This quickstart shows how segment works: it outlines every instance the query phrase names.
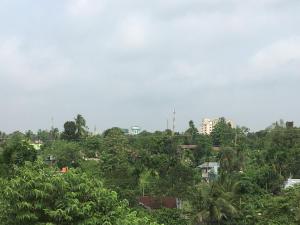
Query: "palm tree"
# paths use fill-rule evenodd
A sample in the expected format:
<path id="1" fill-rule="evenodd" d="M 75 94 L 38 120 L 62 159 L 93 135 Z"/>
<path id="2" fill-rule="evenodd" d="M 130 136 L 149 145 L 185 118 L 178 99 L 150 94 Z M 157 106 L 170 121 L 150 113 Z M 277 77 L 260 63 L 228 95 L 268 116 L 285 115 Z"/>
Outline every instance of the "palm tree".
<path id="1" fill-rule="evenodd" d="M 214 224 L 221 224 L 222 221 L 227 220 L 234 217 L 237 213 L 237 209 L 233 206 L 232 201 L 232 192 L 225 192 L 223 187 L 216 183 L 212 183 L 210 184 L 205 184 L 201 187 L 198 205 L 199 207 L 195 215 L 195 220 L 196 224 L 205 224 L 209 225 Z"/>
<path id="2" fill-rule="evenodd" d="M 239 148 L 236 149 L 232 147 L 226 147 L 221 149 L 223 150 L 221 151 L 219 156 L 220 164 L 220 168 L 221 180 L 225 180 L 229 178 L 227 177 L 233 176 L 233 175 L 242 171 L 244 162 L 244 155 L 243 151 Z"/>
<path id="3" fill-rule="evenodd" d="M 230 147 L 226 147 L 222 149 L 220 159 L 221 167 L 222 171 L 230 173 L 234 171 L 236 166 L 236 153 L 235 149 L 234 149 Z"/>
<path id="4" fill-rule="evenodd" d="M 50 132 L 51 132 L 51 135 L 53 140 L 57 140 L 58 139 L 60 134 L 59 135 L 59 131 L 58 128 L 52 128 Z"/>
<path id="5" fill-rule="evenodd" d="M 87 126 L 86 127 L 86 122 L 82 115 L 78 114 L 76 118 L 73 120 L 75 120 L 76 128 L 76 133 L 77 137 L 79 137 L 80 138 L 85 136 L 87 132 L 86 130 Z"/>

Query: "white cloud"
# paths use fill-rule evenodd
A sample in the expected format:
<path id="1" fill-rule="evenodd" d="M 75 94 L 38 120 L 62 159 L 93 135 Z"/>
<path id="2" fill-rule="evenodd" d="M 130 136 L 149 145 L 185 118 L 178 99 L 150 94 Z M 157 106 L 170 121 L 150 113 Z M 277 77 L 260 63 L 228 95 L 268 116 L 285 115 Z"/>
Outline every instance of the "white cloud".
<path id="1" fill-rule="evenodd" d="M 35 119 L 32 123 L 34 127 L 40 127 L 44 120 L 38 119 L 38 115 L 46 117 L 52 111 L 58 111 L 57 117 L 63 118 L 77 112 L 93 112 L 95 118 L 88 118 L 104 128 L 119 120 L 125 123 L 148 113 L 150 108 L 163 112 L 171 105 L 181 105 L 180 111 L 186 110 L 185 122 L 191 117 L 191 106 L 198 120 L 204 107 L 208 114 L 217 114 L 225 110 L 232 111 L 229 107 L 214 107 L 227 103 L 230 107 L 235 99 L 239 101 L 241 109 L 253 102 L 247 103 L 238 89 L 242 89 L 247 94 L 259 98 L 266 94 L 273 98 L 273 92 L 255 94 L 257 89 L 268 90 L 275 82 L 286 95 L 290 94 L 291 99 L 298 94 L 292 94 L 290 84 L 297 86 L 299 74 L 299 37 L 276 42 L 287 37 L 299 35 L 299 0 L 153 0 L 149 1 L 131 0 L 83 0 L 45 1 L 36 4 L 33 0 L 29 0 L 30 4 L 20 4 L 15 0 L 0 3 L 1 14 L 0 49 L 0 90 L 8 96 L 4 100 L 7 115 L 0 123 L 10 120 L 15 124 L 21 124 L 23 118 L 19 116 L 11 117 L 11 107 L 18 106 L 15 111 L 32 113 L 30 109 L 34 107 Z M 151 112 L 149 118 L 145 118 L 143 127 L 159 127 L 158 120 Z M 266 121 L 270 120 L 269 104 L 266 104 Z M 122 117 L 118 115 L 120 105 L 123 109 Z M 294 74 L 293 79 L 285 79 L 289 74 Z M 257 120 L 250 114 L 247 119 L 254 118 L 250 123 Z M 17 36 L 10 39 L 1 37 Z M 217 100 L 216 104 L 212 104 L 212 100 Z M 28 129 L 31 124 L 22 127 Z M 8 128 L 15 125 L 7 124 Z M 99 105 L 95 101 L 103 103 Z"/>

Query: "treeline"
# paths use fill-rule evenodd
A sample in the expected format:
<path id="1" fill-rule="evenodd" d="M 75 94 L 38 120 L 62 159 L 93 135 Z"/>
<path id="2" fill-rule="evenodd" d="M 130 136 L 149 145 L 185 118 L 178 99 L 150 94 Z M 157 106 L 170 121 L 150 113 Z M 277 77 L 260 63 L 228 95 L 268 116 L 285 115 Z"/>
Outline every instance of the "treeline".
<path id="1" fill-rule="evenodd" d="M 300 188 L 284 189 L 284 183 L 289 177 L 300 178 L 300 129 L 289 123 L 277 122 L 264 130 L 252 133 L 245 127 L 232 128 L 222 117 L 210 135 L 200 135 L 192 120 L 188 125 L 188 129 L 182 133 L 174 133 L 170 130 L 151 132 L 144 131 L 137 135 L 125 135 L 122 129 L 114 127 L 105 131 L 100 135 L 94 135 L 88 132 L 85 119 L 78 114 L 74 119 L 65 123 L 63 132 L 55 128 L 45 131 L 5 134 L 0 132 L 0 173 L 1 177 L 0 220 L 3 224 L 134 224 L 196 225 L 201 224 L 228 224 L 232 225 L 261 224 L 300 224 Z M 173 197 L 181 200 L 181 209 L 169 209 L 163 208 L 150 210 L 140 206 L 137 199 L 142 196 L 163 197 Z M 199 165 L 205 162 L 217 162 L 220 166 L 218 174 L 211 174 L 209 182 L 204 181 Z M 59 172 L 62 167 L 68 167 L 69 171 L 64 174 Z"/>

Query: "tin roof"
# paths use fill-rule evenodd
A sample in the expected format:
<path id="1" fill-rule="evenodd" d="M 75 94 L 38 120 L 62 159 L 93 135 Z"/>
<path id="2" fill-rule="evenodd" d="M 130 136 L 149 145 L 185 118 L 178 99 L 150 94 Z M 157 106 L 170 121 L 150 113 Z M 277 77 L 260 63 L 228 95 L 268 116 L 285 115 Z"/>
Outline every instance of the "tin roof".
<path id="1" fill-rule="evenodd" d="M 209 167 L 210 168 L 215 167 L 219 167 L 219 163 L 217 162 L 205 162 L 197 167 L 201 168 L 205 168 Z"/>

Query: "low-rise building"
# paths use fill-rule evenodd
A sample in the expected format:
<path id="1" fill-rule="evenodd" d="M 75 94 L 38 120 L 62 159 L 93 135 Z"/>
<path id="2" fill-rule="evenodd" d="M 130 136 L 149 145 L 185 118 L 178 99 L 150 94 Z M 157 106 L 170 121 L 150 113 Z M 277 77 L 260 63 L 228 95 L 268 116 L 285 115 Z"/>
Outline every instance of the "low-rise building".
<path id="1" fill-rule="evenodd" d="M 218 175 L 218 170 L 220 166 L 218 162 L 205 162 L 197 167 L 200 168 L 202 173 L 202 178 L 207 182 L 214 180 Z"/>
<path id="2" fill-rule="evenodd" d="M 133 126 L 130 128 L 130 132 L 128 132 L 132 135 L 136 135 L 140 133 L 141 132 L 141 128 L 138 126 Z"/>
<path id="3" fill-rule="evenodd" d="M 300 179 L 295 179 L 289 178 L 285 183 L 284 188 L 289 188 L 294 186 L 295 185 L 299 185 L 300 183 Z"/>

